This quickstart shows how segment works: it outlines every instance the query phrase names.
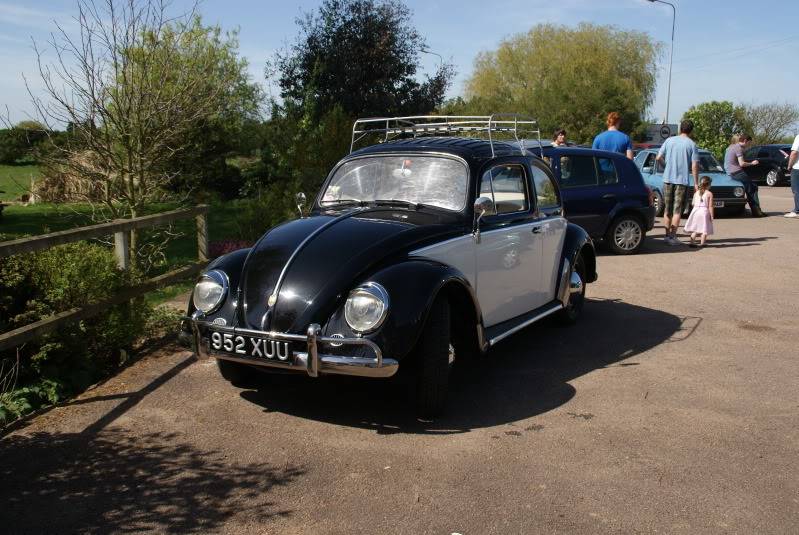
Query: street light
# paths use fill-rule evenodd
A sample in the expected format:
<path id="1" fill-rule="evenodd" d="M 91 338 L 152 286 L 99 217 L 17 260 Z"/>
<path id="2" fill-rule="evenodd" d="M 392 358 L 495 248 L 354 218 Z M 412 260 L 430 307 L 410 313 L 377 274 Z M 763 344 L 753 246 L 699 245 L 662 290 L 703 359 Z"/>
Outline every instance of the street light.
<path id="1" fill-rule="evenodd" d="M 439 59 L 439 67 L 440 69 L 443 64 L 443 57 L 439 54 L 430 50 L 426 47 L 422 47 L 421 49 L 420 47 L 420 52 L 437 56 Z"/>
<path id="2" fill-rule="evenodd" d="M 673 18 L 671 40 L 670 60 L 668 80 L 667 99 L 667 103 L 665 123 L 669 124 L 668 118 L 669 114 L 670 93 L 672 66 L 674 42 L 674 38 L 676 17 L 676 9 L 673 4 L 664 0 L 647 0 L 652 3 L 660 3 L 668 5 L 672 8 L 673 14 Z"/>

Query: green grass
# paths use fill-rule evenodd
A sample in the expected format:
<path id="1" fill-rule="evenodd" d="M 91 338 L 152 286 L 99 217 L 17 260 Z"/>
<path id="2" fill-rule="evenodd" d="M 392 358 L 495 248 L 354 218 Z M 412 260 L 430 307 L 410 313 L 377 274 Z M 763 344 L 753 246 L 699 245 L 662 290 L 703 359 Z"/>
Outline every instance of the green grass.
<path id="1" fill-rule="evenodd" d="M 5 192 L 0 194 L 0 201 L 16 200 L 23 194 L 28 193 L 31 185 L 31 178 L 37 179 L 42 175 L 37 165 L 0 165 L 0 190 Z"/>

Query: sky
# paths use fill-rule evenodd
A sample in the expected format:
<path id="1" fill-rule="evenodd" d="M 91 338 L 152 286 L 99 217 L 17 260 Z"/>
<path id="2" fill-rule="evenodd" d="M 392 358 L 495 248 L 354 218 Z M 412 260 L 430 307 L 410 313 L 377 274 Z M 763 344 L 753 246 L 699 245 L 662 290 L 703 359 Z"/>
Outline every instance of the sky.
<path id="1" fill-rule="evenodd" d="M 799 61 L 795 60 L 799 39 L 799 2 L 792 0 L 771 0 L 759 3 L 740 0 L 671 0 L 677 9 L 668 122 L 675 123 L 691 105 L 710 100 L 730 100 L 737 103 L 790 102 L 799 105 Z M 573 26 L 583 22 L 614 25 L 621 29 L 643 31 L 664 45 L 658 72 L 657 92 L 648 116 L 662 122 L 666 111 L 672 12 L 670 6 L 643 0 L 404 0 L 412 12 L 413 24 L 426 40 L 427 48 L 455 66 L 457 74 L 447 96 L 461 95 L 477 53 L 495 48 L 504 38 L 526 31 L 540 22 Z M 32 40 L 44 45 L 58 23 L 69 31 L 75 28 L 76 0 L 0 0 L 0 111 L 13 122 L 31 117 L 32 109 L 22 76 L 26 77 L 33 92 L 41 91 Z M 239 29 L 240 54 L 248 60 L 250 76 L 269 92 L 276 92 L 263 77 L 267 59 L 295 40 L 297 34 L 296 17 L 316 9 L 322 0 L 204 0 L 199 6 L 205 24 L 218 24 L 224 29 Z M 441 60 L 434 54 L 422 55 L 423 74 L 433 72 Z M 190 0 L 172 0 L 175 14 L 191 4 Z"/>

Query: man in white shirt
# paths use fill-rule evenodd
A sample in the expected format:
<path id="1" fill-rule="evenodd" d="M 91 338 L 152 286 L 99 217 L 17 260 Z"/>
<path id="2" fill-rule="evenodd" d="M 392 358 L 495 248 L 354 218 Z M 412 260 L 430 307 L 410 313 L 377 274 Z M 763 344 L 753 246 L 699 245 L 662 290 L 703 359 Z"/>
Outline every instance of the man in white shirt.
<path id="1" fill-rule="evenodd" d="M 795 218 L 799 217 L 799 135 L 797 135 L 794 140 L 792 145 L 788 163 L 788 167 L 791 171 L 791 188 L 794 200 L 794 207 L 793 211 L 786 213 L 784 217 L 791 218 Z"/>

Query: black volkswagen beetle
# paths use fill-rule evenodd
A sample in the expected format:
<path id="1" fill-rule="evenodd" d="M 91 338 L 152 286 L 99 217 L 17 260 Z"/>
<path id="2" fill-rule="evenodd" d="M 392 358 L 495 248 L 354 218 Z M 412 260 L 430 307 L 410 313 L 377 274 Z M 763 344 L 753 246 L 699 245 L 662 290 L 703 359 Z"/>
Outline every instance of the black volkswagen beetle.
<path id="1" fill-rule="evenodd" d="M 198 357 L 216 357 L 222 376 L 235 383 L 247 381 L 259 367 L 262 371 L 295 372 L 309 375 L 338 374 L 380 378 L 393 376 L 401 365 L 415 371 L 417 410 L 421 416 L 434 416 L 445 407 L 449 370 L 455 361 L 484 352 L 502 339 L 551 314 L 568 323 L 575 322 L 583 306 L 586 283 L 597 280 L 594 246 L 585 231 L 565 220 L 556 181 L 546 163 L 517 144 L 464 137 L 419 137 L 456 117 L 423 118 L 424 126 L 403 126 L 398 133 L 388 126 L 380 132 L 417 136 L 411 139 L 390 140 L 350 153 L 329 174 L 307 215 L 269 229 L 252 248 L 236 251 L 214 260 L 197 280 L 184 325 Z M 490 134 L 501 129 L 496 120 L 486 117 L 477 121 Z M 398 118 L 406 125 L 412 118 Z"/>

